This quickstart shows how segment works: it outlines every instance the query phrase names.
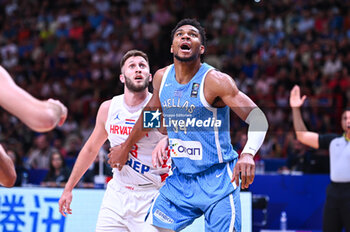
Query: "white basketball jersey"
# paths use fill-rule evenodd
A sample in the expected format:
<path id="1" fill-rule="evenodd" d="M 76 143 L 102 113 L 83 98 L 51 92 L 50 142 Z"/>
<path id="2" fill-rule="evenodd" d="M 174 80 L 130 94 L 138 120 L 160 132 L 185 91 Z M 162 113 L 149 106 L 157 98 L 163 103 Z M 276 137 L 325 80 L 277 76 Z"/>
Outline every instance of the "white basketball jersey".
<path id="1" fill-rule="evenodd" d="M 159 189 L 168 172 L 168 167 L 158 168 L 154 168 L 152 164 L 152 152 L 160 139 L 165 137 L 157 129 L 153 129 L 145 136 L 135 144 L 129 154 L 128 160 L 120 172 L 117 168 L 113 168 L 113 178 L 127 185 L 142 186 L 147 186 L 156 185 Z M 137 106 L 131 107 L 124 102 L 124 94 L 113 97 L 109 108 L 107 122 L 106 120 L 105 128 L 108 134 L 108 138 L 111 147 L 116 146 L 122 143 L 126 140 L 143 109 L 153 95 L 149 93 L 146 99 L 142 103 Z"/>

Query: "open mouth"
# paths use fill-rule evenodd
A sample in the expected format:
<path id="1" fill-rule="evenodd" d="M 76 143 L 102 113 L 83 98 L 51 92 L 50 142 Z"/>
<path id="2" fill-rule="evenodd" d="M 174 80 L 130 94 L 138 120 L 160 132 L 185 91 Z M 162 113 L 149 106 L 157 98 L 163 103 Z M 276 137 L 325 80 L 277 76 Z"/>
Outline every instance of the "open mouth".
<path id="1" fill-rule="evenodd" d="M 142 80 L 143 79 L 142 76 L 137 76 L 136 75 L 135 80 Z"/>
<path id="2" fill-rule="evenodd" d="M 183 44 L 180 46 L 181 50 L 188 51 L 191 49 L 189 44 Z"/>

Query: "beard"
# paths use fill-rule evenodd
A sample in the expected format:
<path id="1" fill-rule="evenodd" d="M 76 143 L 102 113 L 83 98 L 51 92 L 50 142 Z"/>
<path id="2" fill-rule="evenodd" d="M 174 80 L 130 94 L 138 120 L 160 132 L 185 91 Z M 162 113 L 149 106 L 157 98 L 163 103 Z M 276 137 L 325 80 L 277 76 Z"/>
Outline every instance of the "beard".
<path id="1" fill-rule="evenodd" d="M 131 79 L 125 75 L 124 74 L 125 80 L 125 84 L 128 89 L 133 92 L 141 92 L 147 88 L 148 88 L 149 84 L 148 78 L 146 78 L 144 83 L 140 85 L 137 85 L 131 81 Z"/>
<path id="2" fill-rule="evenodd" d="M 188 62 L 192 61 L 196 59 L 200 56 L 199 52 L 198 54 L 193 54 L 192 56 L 185 58 L 183 58 L 179 56 L 176 54 L 174 54 L 174 56 L 178 61 L 183 62 Z"/>

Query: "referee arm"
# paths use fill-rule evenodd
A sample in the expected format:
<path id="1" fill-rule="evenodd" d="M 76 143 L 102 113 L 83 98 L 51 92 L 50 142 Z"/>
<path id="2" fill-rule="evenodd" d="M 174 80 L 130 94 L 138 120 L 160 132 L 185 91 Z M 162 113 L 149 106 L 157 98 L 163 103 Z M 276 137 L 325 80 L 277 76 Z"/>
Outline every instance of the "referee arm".
<path id="1" fill-rule="evenodd" d="M 300 107 L 302 106 L 306 98 L 305 94 L 302 98 L 300 95 L 300 87 L 296 84 L 291 91 L 290 94 L 290 105 L 292 109 L 293 121 L 294 128 L 296 135 L 297 140 L 302 143 L 313 148 L 318 149 L 319 147 L 319 134 L 315 132 L 308 131 L 306 127 L 302 118 Z"/>

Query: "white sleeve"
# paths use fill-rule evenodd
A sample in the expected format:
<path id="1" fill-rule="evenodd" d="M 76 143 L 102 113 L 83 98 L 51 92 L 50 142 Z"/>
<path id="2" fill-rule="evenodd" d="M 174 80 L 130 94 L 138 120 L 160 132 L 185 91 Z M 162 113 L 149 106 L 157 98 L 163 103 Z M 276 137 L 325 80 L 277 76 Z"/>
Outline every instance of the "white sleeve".
<path id="1" fill-rule="evenodd" d="M 254 156 L 257 152 L 263 143 L 268 127 L 268 123 L 266 118 L 263 112 L 257 107 L 256 106 L 249 114 L 246 120 L 244 121 L 249 124 L 247 136 L 247 141 L 241 153 L 241 154 L 246 153 L 252 154 Z"/>

